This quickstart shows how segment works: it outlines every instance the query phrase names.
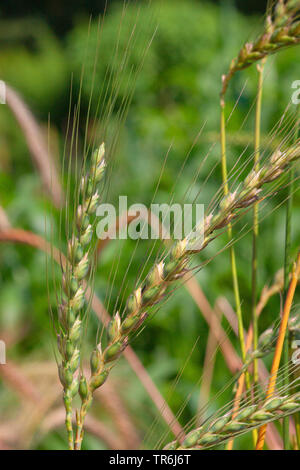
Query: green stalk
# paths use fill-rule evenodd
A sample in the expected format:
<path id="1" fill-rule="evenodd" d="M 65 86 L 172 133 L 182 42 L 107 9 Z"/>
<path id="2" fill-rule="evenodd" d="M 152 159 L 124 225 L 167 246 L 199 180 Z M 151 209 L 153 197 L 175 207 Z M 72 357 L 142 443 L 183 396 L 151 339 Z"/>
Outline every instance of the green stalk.
<path id="1" fill-rule="evenodd" d="M 243 363 L 247 362 L 246 361 L 246 354 L 244 334 L 244 330 L 242 313 L 241 306 L 237 271 L 235 253 L 234 247 L 231 244 L 230 249 L 230 257 L 232 274 L 234 295 L 235 299 L 236 312 L 238 321 L 238 334 L 240 345 Z M 224 196 L 228 195 L 229 191 L 227 177 L 228 179 L 227 169 L 226 146 L 225 114 L 225 103 L 223 97 L 222 97 L 220 102 L 221 108 L 220 130 L 221 144 L 221 156 L 222 178 L 223 184 Z M 230 242 L 232 239 L 232 227 L 229 222 L 227 229 L 229 240 Z M 245 372 L 245 376 L 247 389 L 250 389 L 250 383 L 249 374 Z"/>
<path id="2" fill-rule="evenodd" d="M 291 251 L 292 239 L 291 230 L 293 198 L 293 187 L 294 171 L 293 166 L 289 171 L 289 177 L 288 192 L 286 206 L 285 240 L 284 270 L 284 290 L 285 295 L 289 284 L 289 274 L 291 266 Z M 290 448 L 289 433 L 289 419 L 287 416 L 283 421 L 283 437 L 284 447 L 286 451 Z M 289 361 L 289 344 L 288 335 L 286 334 L 284 343 L 283 352 L 283 364 L 288 367 Z M 284 376 L 284 382 L 287 386 L 289 383 L 289 379 L 288 368 L 286 366 Z M 299 134 L 298 123 L 296 123 L 296 127 L 294 135 L 294 142 L 296 142 Z M 299 426 L 297 426 L 297 437 L 298 447 L 300 441 L 299 430 Z M 296 111 L 296 120 L 298 117 L 298 108 Z M 299 416 L 297 417 L 298 421 L 299 421 Z"/>
<path id="3" fill-rule="evenodd" d="M 74 449 L 77 450 L 81 450 L 82 443 L 83 439 L 83 428 L 85 417 L 92 400 L 92 396 L 89 396 L 89 398 L 82 402 L 82 404 L 79 412 L 76 413 L 76 430 L 75 445 Z"/>
<path id="4" fill-rule="evenodd" d="M 259 222 L 258 203 L 255 203 L 253 209 L 253 229 L 252 252 L 252 313 L 253 335 L 253 349 L 257 351 L 258 343 L 258 324 L 256 312 L 257 292 L 257 245 L 259 226 Z M 262 96 L 263 76 L 264 60 L 257 66 L 258 76 L 258 82 L 257 97 L 255 115 L 255 125 L 254 148 L 254 169 L 257 173 L 259 169 L 260 147 L 261 131 L 261 112 Z M 258 384 L 258 361 L 256 358 L 253 363 L 253 374 L 254 384 Z"/>

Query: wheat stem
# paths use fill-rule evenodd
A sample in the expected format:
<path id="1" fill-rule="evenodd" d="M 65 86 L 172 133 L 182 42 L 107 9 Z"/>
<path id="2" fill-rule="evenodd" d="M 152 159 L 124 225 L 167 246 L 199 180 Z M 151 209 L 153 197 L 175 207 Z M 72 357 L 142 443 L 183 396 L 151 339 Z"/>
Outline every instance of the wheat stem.
<path id="1" fill-rule="evenodd" d="M 237 270 L 235 254 L 234 248 L 231 244 L 230 249 L 230 258 L 232 274 L 234 296 L 235 300 L 236 311 L 238 322 L 238 334 L 241 352 L 242 354 L 242 361 L 245 362 L 246 358 L 246 353 L 244 337 L 244 330 L 239 289 Z M 220 104 L 221 108 L 220 126 L 221 144 L 221 158 L 222 176 L 224 196 L 227 197 L 229 192 L 228 183 L 227 167 L 226 148 L 226 135 L 225 112 L 225 102 L 223 97 Z M 230 222 L 227 227 L 229 242 L 231 242 L 232 238 L 232 228 Z M 250 374 L 246 373 L 246 383 L 248 390 L 250 387 L 250 380 L 249 375 Z"/>

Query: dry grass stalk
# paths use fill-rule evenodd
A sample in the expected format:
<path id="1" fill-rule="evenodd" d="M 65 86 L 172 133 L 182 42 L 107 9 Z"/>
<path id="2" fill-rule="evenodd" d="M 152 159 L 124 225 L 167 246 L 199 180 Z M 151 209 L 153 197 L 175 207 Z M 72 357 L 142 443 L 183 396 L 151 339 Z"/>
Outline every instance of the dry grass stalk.
<path id="1" fill-rule="evenodd" d="M 16 91 L 6 84 L 6 100 L 9 107 L 17 120 L 23 132 L 35 164 L 38 169 L 45 187 L 56 207 L 61 207 L 63 196 L 62 189 L 56 168 L 55 167 L 53 156 L 49 152 L 38 124 L 33 115 Z"/>

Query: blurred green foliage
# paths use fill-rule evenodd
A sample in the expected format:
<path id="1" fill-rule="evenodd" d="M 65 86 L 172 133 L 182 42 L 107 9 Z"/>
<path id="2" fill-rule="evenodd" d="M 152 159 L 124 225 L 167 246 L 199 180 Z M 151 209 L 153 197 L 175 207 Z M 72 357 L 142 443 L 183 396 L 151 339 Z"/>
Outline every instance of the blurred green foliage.
<path id="1" fill-rule="evenodd" d="M 73 104 L 81 92 L 79 147 L 83 147 L 85 120 L 92 94 L 90 122 L 107 120 L 113 131 L 121 120 L 118 113 L 135 86 L 125 125 L 119 133 L 107 199 L 116 203 L 119 194 L 128 195 L 128 204 L 139 202 L 149 205 L 161 177 L 154 202 L 168 202 L 173 194 L 178 202 L 193 202 L 201 190 L 198 201 L 207 204 L 220 187 L 221 175 L 218 165 L 208 179 L 210 172 L 219 161 L 219 145 L 211 146 L 218 138 L 220 78 L 243 43 L 255 35 L 263 21 L 255 17 L 244 17 L 233 8 L 230 2 L 223 2 L 219 7 L 203 2 L 169 0 L 152 9 L 144 2 L 138 10 L 135 5 L 128 5 L 122 19 L 122 7 L 117 4 L 110 9 L 103 23 L 83 17 L 64 40 L 58 40 L 42 20 L 28 20 L 1 21 L 0 77 L 18 90 L 46 129 L 50 112 L 54 140 L 62 156 L 67 122 L 71 75 Z M 208 331 L 205 321 L 184 287 L 175 292 L 134 342 L 134 348 L 174 411 L 178 411 L 189 395 L 189 402 L 180 419 L 183 424 L 196 414 L 199 396 L 199 380 L 202 374 Z M 8 356 L 16 361 L 54 360 L 51 341 L 45 255 L 28 247 L 4 244 L 0 248 L 0 331 L 19 331 L 26 327 L 27 334 L 8 350 Z M 33 169 L 24 138 L 7 108 L 0 106 L 0 188 L 1 202 L 13 226 L 26 229 L 45 236 L 45 217 L 54 211 L 53 228 L 55 243 L 58 239 L 58 216 L 41 192 L 39 175 Z M 136 249 L 133 241 L 111 242 L 101 256 L 100 265 L 95 276 L 95 291 L 103 301 L 109 291 L 110 301 L 107 305 L 111 312 L 115 305 L 122 306 L 142 267 L 150 266 L 154 256 L 147 261 L 147 253 L 152 244 L 141 242 Z M 229 139 L 229 165 L 231 169 L 243 151 L 242 162 L 252 153 L 253 105 L 255 99 L 256 71 L 254 67 L 234 77 L 229 89 L 227 103 L 228 114 L 240 99 L 228 125 Z M 270 132 L 290 102 L 292 82 L 300 78 L 299 49 L 292 48 L 268 60 L 265 71 L 262 129 L 265 143 Z M 283 264 L 284 228 L 284 207 L 272 212 L 284 199 L 284 192 L 275 196 L 264 206 L 259 239 L 259 289 L 271 281 L 275 273 Z M 124 381 L 123 394 L 142 435 L 146 436 L 157 412 L 134 375 L 123 360 L 113 374 Z M 223 252 L 196 276 L 212 306 L 220 296 L 225 296 L 234 305 L 228 252 Z M 250 320 L 251 234 L 247 234 L 237 244 L 239 277 L 246 326 Z M 212 387 L 212 398 L 231 378 L 222 356 L 218 351 Z M 260 330 L 264 330 L 279 312 L 279 298 L 273 298 L 260 321 Z M 300 240 L 300 199 L 297 191 L 293 219 L 295 252 Z M 37 444 L 42 448 L 58 448 L 63 445 L 63 430 L 57 435 L 53 433 Z M 205 251 L 207 260 L 224 247 L 227 237 L 220 237 Z M 233 397 L 231 388 L 210 403 L 210 410 L 217 409 Z M 153 446 L 163 433 L 164 425 L 160 423 L 146 440 L 146 445 Z M 88 350 L 92 345 L 99 324 L 91 313 Z M 0 393 L 2 408 L 9 402 L 6 389 L 2 386 Z M 237 340 L 224 319 L 223 325 L 238 350 Z M 175 377 L 184 368 L 175 390 L 170 389 Z M 84 445 L 91 449 L 97 444 L 89 437 Z M 238 444 L 244 448 L 252 443 L 243 438 Z M 249 215 L 236 228 L 237 237 Z M 136 254 L 127 273 L 127 267 L 134 249 Z M 55 297 L 50 283 L 50 299 L 54 306 Z M 172 146 L 162 173 L 165 156 L 172 142 Z M 181 175 L 181 167 L 188 152 L 189 157 Z M 120 287 L 126 296 L 118 298 Z M 110 115 L 102 114 L 111 105 Z M 197 266 L 202 258 L 193 260 Z"/>

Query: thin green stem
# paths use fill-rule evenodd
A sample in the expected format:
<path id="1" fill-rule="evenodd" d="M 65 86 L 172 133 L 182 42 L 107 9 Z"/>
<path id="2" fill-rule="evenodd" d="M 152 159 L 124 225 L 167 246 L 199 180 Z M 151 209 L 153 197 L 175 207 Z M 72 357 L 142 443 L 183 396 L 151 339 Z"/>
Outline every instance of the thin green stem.
<path id="1" fill-rule="evenodd" d="M 247 362 L 246 361 L 246 352 L 244 336 L 244 330 L 243 321 L 240 298 L 238 279 L 236 263 L 235 252 L 233 245 L 230 245 L 230 257 L 232 274 L 234 295 L 235 299 L 236 312 L 238 321 L 238 333 L 242 357 L 243 363 Z M 222 175 L 223 187 L 224 195 L 227 196 L 229 192 L 228 183 L 227 167 L 226 148 L 226 140 L 225 117 L 225 103 L 223 97 L 221 100 L 221 115 L 220 126 L 221 148 L 221 159 Z M 232 227 L 229 222 L 227 229 L 228 235 L 230 242 L 232 239 Z M 247 388 L 250 389 L 250 382 L 249 375 L 247 372 L 245 375 Z"/>
<path id="2" fill-rule="evenodd" d="M 258 203 L 255 203 L 253 209 L 253 228 L 252 251 L 252 312 L 253 334 L 253 349 L 257 351 L 258 343 L 258 324 L 256 311 L 257 297 L 257 245 L 259 226 L 259 220 Z M 262 96 L 263 76 L 264 60 L 257 66 L 258 76 L 258 82 L 257 97 L 255 113 L 255 124 L 254 147 L 254 169 L 257 173 L 259 169 L 260 147 L 261 133 L 261 112 Z M 258 383 L 258 361 L 255 357 L 253 364 L 253 374 L 254 384 Z"/>

